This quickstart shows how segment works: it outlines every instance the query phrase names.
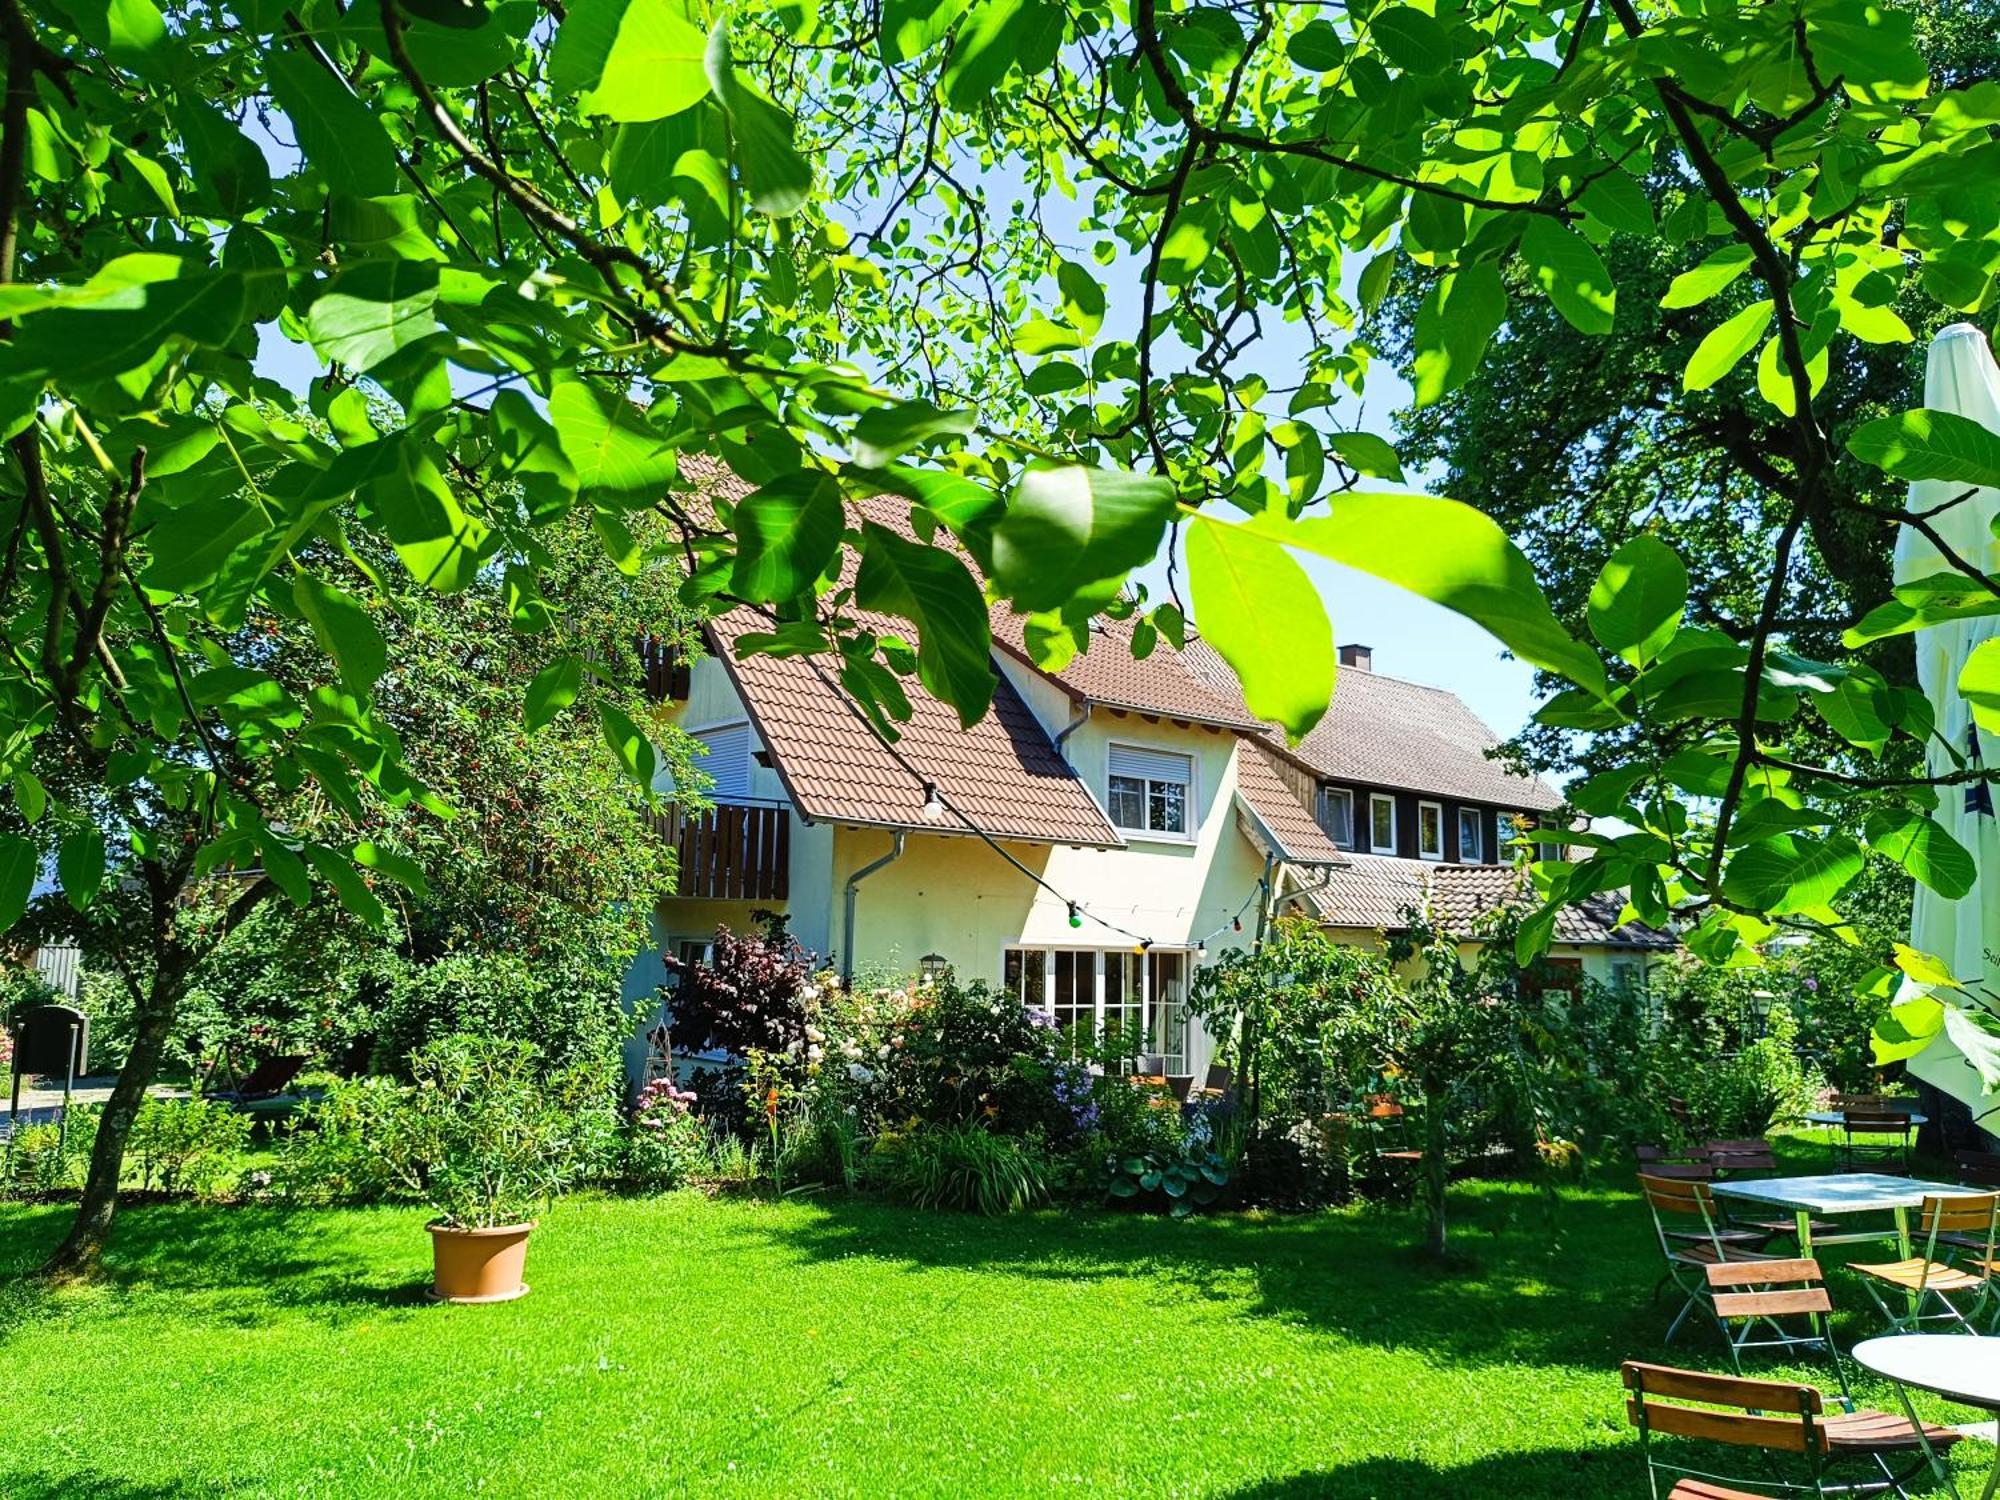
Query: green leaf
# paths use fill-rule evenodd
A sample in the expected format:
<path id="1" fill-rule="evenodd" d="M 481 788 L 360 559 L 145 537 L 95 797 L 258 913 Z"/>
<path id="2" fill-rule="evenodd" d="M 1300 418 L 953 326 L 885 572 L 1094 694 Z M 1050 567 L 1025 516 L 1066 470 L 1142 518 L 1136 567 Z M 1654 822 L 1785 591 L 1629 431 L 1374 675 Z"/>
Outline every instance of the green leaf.
<path id="1" fill-rule="evenodd" d="M 468 587 L 498 540 L 483 521 L 465 512 L 430 456 L 418 442 L 401 434 L 381 441 L 395 446 L 384 456 L 388 461 L 367 488 L 369 502 L 409 572 L 419 581 L 446 593 Z"/>
<path id="2" fill-rule="evenodd" d="M 38 861 L 36 848 L 29 840 L 12 834 L 0 834 L 0 933 L 12 928 L 25 913 L 37 873 Z"/>
<path id="3" fill-rule="evenodd" d="M 577 699 L 583 682 L 583 665 L 581 659 L 571 656 L 562 658 L 537 674 L 527 688 L 524 701 L 524 725 L 531 732 L 539 730 Z"/>
<path id="4" fill-rule="evenodd" d="M 1155 557 L 1174 511 L 1173 489 L 1167 480 L 1123 471 L 1072 466 L 1032 468 L 1023 473 L 993 536 L 993 579 L 1000 592 L 1027 613 L 1061 608 L 1096 585 L 1116 580 Z"/>
<path id="5" fill-rule="evenodd" d="M 1339 66 L 1346 53 L 1346 48 L 1337 29 L 1327 20 L 1313 20 L 1300 29 L 1287 41 L 1287 55 L 1293 63 L 1310 72 L 1321 73 L 1330 71 Z"/>
<path id="6" fill-rule="evenodd" d="M 1409 71 L 1428 74 L 1441 72 L 1456 60 L 1448 34 L 1436 18 L 1409 5 L 1393 4 L 1378 11 L 1367 24 L 1368 33 L 1375 43 L 1395 66 Z"/>
<path id="7" fill-rule="evenodd" d="M 708 37 L 690 20 L 677 0 L 629 0 L 624 4 L 588 3 L 572 8 L 561 29 L 571 57 L 565 68 L 580 66 L 580 52 L 602 59 L 577 100 L 582 111 L 626 122 L 649 121 L 671 116 L 697 103 L 710 92 L 704 65 Z"/>
<path id="8" fill-rule="evenodd" d="M 1601 258 L 1585 238 L 1552 217 L 1538 215 L 1531 217 L 1519 244 L 1534 280 L 1552 300 L 1561 316 L 1580 332 L 1594 336 L 1612 331 L 1616 302 L 1615 287 Z"/>
<path id="9" fill-rule="evenodd" d="M 263 51 L 263 62 L 275 100 L 291 124 L 304 157 L 335 192 L 367 197 L 394 194 L 400 179 L 394 148 L 376 115 L 347 88 L 343 81 L 319 65 L 305 49 L 277 44 Z"/>
<path id="10" fill-rule="evenodd" d="M 1413 381 L 1417 406 L 1429 405 L 1470 379 L 1491 339 L 1505 319 L 1507 300 L 1499 270 L 1491 262 L 1482 262 L 1457 272 L 1443 275 L 1419 305 L 1414 326 L 1415 359 Z"/>
<path id="11" fill-rule="evenodd" d="M 794 214 L 803 206 L 812 184 L 812 166 L 795 150 L 793 117 L 745 83 L 731 64 L 725 18 L 718 20 L 708 36 L 704 58 L 706 75 L 714 95 L 728 117 L 734 157 L 753 206 L 761 212 L 778 218 Z"/>
<path id="12" fill-rule="evenodd" d="M 1904 867 L 1915 878 L 1947 900 L 1960 900 L 1972 890 L 1978 875 L 1972 856 L 1937 820 L 1908 808 L 1882 807 L 1868 816 L 1864 837 L 1872 850 Z"/>
<path id="13" fill-rule="evenodd" d="M 313 302 L 307 318 L 308 333 L 321 357 L 337 361 L 357 373 L 366 372 L 403 348 L 435 333 L 439 326 L 434 313 L 439 287 L 438 268 L 434 262 L 394 259 L 367 262 L 339 274 Z"/>
<path id="14" fill-rule="evenodd" d="M 854 429 L 858 461 L 868 467 L 882 467 L 917 445 L 937 436 L 961 436 L 973 430 L 975 413 L 964 409 L 941 410 L 930 402 L 919 398 L 870 409 L 859 418 Z"/>
<path id="15" fill-rule="evenodd" d="M 86 910 L 95 898 L 101 886 L 107 863 L 105 840 L 101 830 L 93 826 L 85 826 L 66 834 L 58 849 L 57 872 L 58 881 L 69 904 L 79 912 Z"/>
<path id="16" fill-rule="evenodd" d="M 1375 434 L 1366 432 L 1351 432 L 1331 435 L 1327 440 L 1327 445 L 1347 467 L 1363 475 L 1401 483 L 1405 482 L 1405 475 L 1395 450 L 1387 441 Z"/>
<path id="17" fill-rule="evenodd" d="M 1187 525 L 1186 546 L 1192 604 L 1201 634 L 1231 665 L 1242 684 L 1246 703 L 1255 716 L 1282 724 L 1294 744 L 1312 729 L 1328 708 L 1336 669 L 1331 627 L 1320 595 L 1298 562 L 1278 543 L 1241 527 L 1198 515 Z"/>
<path id="18" fill-rule="evenodd" d="M 1821 839 L 1791 835 L 1782 835 L 1745 846 L 1728 862 L 1722 892 L 1733 901 L 1766 913 L 1781 914 L 1828 905 L 1860 874 L 1866 861 L 1858 844 L 1842 834 Z"/>
<path id="19" fill-rule="evenodd" d="M 1718 382 L 1758 344 L 1773 319 L 1773 303 L 1766 299 L 1748 306 L 1704 337 L 1690 358 L 1684 372 L 1683 387 L 1688 391 L 1706 390 Z"/>
<path id="20" fill-rule="evenodd" d="M 1313 552 L 1401 586 L 1480 624 L 1523 660 L 1563 676 L 1601 698 L 1607 689 L 1603 668 L 1594 652 L 1573 638 L 1555 617 L 1539 586 L 1531 563 L 1491 518 L 1467 505 L 1440 496 L 1363 494 L 1334 495 L 1325 514 L 1292 521 L 1266 513 L 1247 524 L 1272 539 Z"/>
<path id="21" fill-rule="evenodd" d="M 234 220 L 267 201 L 271 194 L 271 175 L 264 153 L 226 116 L 197 93 L 182 90 L 176 103 L 176 118 L 201 202 L 215 207 L 223 216 Z"/>
<path id="22" fill-rule="evenodd" d="M 266 875 L 283 890 L 294 906 L 305 907 L 311 901 L 311 883 L 304 861 L 270 829 L 261 827 L 256 836 L 258 850 Z"/>
<path id="23" fill-rule="evenodd" d="M 1929 995 L 1922 995 L 1893 1005 L 1876 1024 L 1871 1038 L 1874 1063 L 1879 1067 L 1906 1060 L 1925 1050 L 1943 1029 L 1945 1005 Z"/>
<path id="24" fill-rule="evenodd" d="M 1594 637 L 1608 650 L 1640 667 L 1650 662 L 1678 630 L 1688 597 L 1688 570 L 1674 550 L 1649 534 L 1640 534 L 1623 544 L 1601 570 L 1588 599 L 1588 625 Z"/>
<path id="25" fill-rule="evenodd" d="M 969 111 L 982 103 L 1018 63 L 1031 74 L 1052 61 L 1062 33 L 1063 11 L 1040 0 L 976 0 L 959 31 L 940 80 L 949 103 L 956 109 Z"/>
<path id="26" fill-rule="evenodd" d="M 342 906 L 351 914 L 378 931 L 386 927 L 387 912 L 350 860 L 335 850 L 307 842 L 298 850 L 306 861 L 334 891 Z"/>
<path id="27" fill-rule="evenodd" d="M 400 4 L 412 14 L 422 19 L 458 29 L 476 29 L 485 24 L 489 17 L 486 0 L 399 0 Z"/>
<path id="28" fill-rule="evenodd" d="M 1103 286 L 1088 269 L 1076 261 L 1064 259 L 1058 263 L 1057 280 L 1066 317 L 1083 335 L 1086 341 L 1095 337 L 1101 327 L 1106 309 L 1106 295 Z"/>
<path id="29" fill-rule="evenodd" d="M 232 557 L 260 542 L 272 529 L 270 519 L 241 493 L 225 493 L 200 497 L 167 512 L 146 532 L 150 561 L 142 579 L 148 587 L 169 592 L 192 593 L 213 582 Z"/>
<path id="30" fill-rule="evenodd" d="M 1848 438 L 1847 449 L 1862 460 L 1904 480 L 1933 480 L 1979 487 L 2000 487 L 2000 437 L 1976 420 L 1947 411 L 1916 409 L 1865 423 Z"/>
<path id="31" fill-rule="evenodd" d="M 885 62 L 896 63 L 914 59 L 941 41 L 968 6 L 970 0 L 884 0 L 880 23 L 882 54 Z"/>
<path id="32" fill-rule="evenodd" d="M 2000 734 L 2000 639 L 1989 639 L 1979 643 L 1967 656 L 1957 679 L 1958 692 L 1966 701 L 1977 724 L 1989 733 Z"/>
<path id="33" fill-rule="evenodd" d="M 1752 252 L 1747 245 L 1733 242 L 1715 251 L 1693 268 L 1675 277 L 1661 303 L 1662 308 L 1677 309 L 1699 306 L 1730 285 L 1748 269 L 1752 262 Z"/>
<path id="34" fill-rule="evenodd" d="M 549 401 L 549 414 L 579 487 L 592 498 L 614 505 L 646 506 L 660 498 L 678 474 L 674 448 L 666 438 L 646 422 L 638 410 L 622 396 L 605 393 L 574 379 L 557 383 Z"/>
<path id="35" fill-rule="evenodd" d="M 968 728 L 984 715 L 995 689 L 988 610 L 977 583 L 952 550 L 913 543 L 873 522 L 864 525 L 861 563 L 856 576 L 856 602 L 861 608 L 882 610 L 913 622 L 918 632 L 918 674 L 931 694 L 956 708 L 962 724 Z"/>
<path id="36" fill-rule="evenodd" d="M 1019 352 L 1030 356 L 1083 348 L 1088 340 L 1081 332 L 1057 323 L 1044 316 L 1037 315 L 1016 329 L 1012 336 L 1013 347 Z"/>
<path id="37" fill-rule="evenodd" d="M 731 590 L 741 598 L 756 602 L 783 602 L 807 593 L 832 563 L 847 521 L 837 480 L 823 470 L 806 469 L 787 474 L 751 494 L 737 505 L 735 518 L 738 546 L 732 570 Z"/>
<path id="38" fill-rule="evenodd" d="M 372 841 L 363 841 L 355 844 L 352 852 L 355 862 L 363 867 L 375 870 L 400 884 L 422 900 L 428 898 L 430 888 L 422 869 L 408 857 Z"/>
<path id="39" fill-rule="evenodd" d="M 624 712 L 609 704 L 599 704 L 600 724 L 604 739 L 626 776 L 650 795 L 657 770 L 657 756 L 652 742 Z"/>
<path id="40" fill-rule="evenodd" d="M 1642 186 L 1622 170 L 1612 170 L 1594 180 L 1579 199 L 1579 205 L 1589 216 L 1607 229 L 1647 237 L 1654 235 L 1657 228 L 1651 204 Z"/>
<path id="41" fill-rule="evenodd" d="M 310 624 L 322 648 L 335 661 L 345 686 L 358 696 L 366 695 L 387 666 L 387 645 L 364 605 L 351 595 L 302 571 L 294 578 L 293 602 Z"/>
<path id="42" fill-rule="evenodd" d="M 1962 987 L 1947 965 L 1935 956 L 1916 949 L 1910 945 L 1898 942 L 1893 945 L 1895 967 L 1912 981 L 1924 986 L 1957 989 Z"/>

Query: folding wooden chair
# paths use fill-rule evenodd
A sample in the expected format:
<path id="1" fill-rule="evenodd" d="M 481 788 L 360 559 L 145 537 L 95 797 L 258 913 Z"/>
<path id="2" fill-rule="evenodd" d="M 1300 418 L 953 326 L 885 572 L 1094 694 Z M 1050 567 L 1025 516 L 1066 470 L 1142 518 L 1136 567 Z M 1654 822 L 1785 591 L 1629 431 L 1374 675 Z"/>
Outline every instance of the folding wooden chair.
<path id="1" fill-rule="evenodd" d="M 1922 1255 L 1887 1263 L 1851 1263 L 1849 1269 L 1861 1276 L 1863 1285 L 1895 1332 L 1921 1332 L 1922 1322 L 1946 1322 L 1976 1334 L 1975 1322 L 1993 1293 L 1996 1227 L 2000 1227 L 2000 1193 L 1925 1197 L 1920 1224 L 1925 1243 Z M 1883 1287 L 1905 1307 L 1899 1314 L 1884 1297 Z M 1934 1302 L 1938 1310 L 1926 1313 L 1925 1304 Z"/>
<path id="2" fill-rule="evenodd" d="M 1906 1417 L 1868 1409 L 1826 1417 L 1824 1396 L 1815 1387 L 1791 1382 L 1709 1374 L 1631 1361 L 1621 1367 L 1630 1423 L 1639 1430 L 1653 1500 L 1766 1500 L 1775 1496 L 1806 1495 L 1824 1497 L 1890 1491 L 1905 1497 L 1905 1484 L 1925 1468 L 1943 1474 L 1934 1455 L 1949 1447 L 1960 1434 L 1926 1424 L 1921 1438 Z M 1655 1445 L 1655 1437 L 1688 1439 L 1761 1454 L 1761 1473 L 1721 1472 L 1694 1467 L 1679 1445 Z M 1880 1478 L 1838 1481 L 1828 1478 L 1828 1468 L 1847 1459 L 1871 1462 Z M 1914 1458 L 1898 1473 L 1891 1460 Z M 1671 1490 L 1661 1491 L 1663 1476 L 1671 1481 Z M 1746 1483 L 1758 1485 L 1754 1490 L 1734 1487 Z"/>
<path id="3" fill-rule="evenodd" d="M 1967 1150 L 1955 1153 L 1956 1170 L 1960 1180 L 1966 1183 L 1992 1187 L 2000 1187 L 2000 1153 Z"/>
<path id="4" fill-rule="evenodd" d="M 1907 1176 L 1910 1169 L 1911 1126 L 1908 1103 L 1884 1095 L 1838 1094 L 1832 1096 L 1832 1108 L 1841 1115 L 1841 1140 L 1838 1147 L 1840 1168 L 1844 1171 L 1888 1171 Z"/>
<path id="5" fill-rule="evenodd" d="M 1697 1152 L 1676 1152 L 1656 1144 L 1643 1143 L 1635 1146 L 1634 1152 L 1639 1172 L 1666 1178 L 1680 1178 L 1708 1181 L 1715 1175 L 1713 1166 L 1704 1154 Z"/>
<path id="6" fill-rule="evenodd" d="M 1774 1174 L 1779 1166 L 1771 1143 L 1765 1138 L 1731 1138 L 1706 1141 L 1700 1149 L 1716 1180 Z M 1797 1225 L 1795 1216 L 1749 1217 L 1725 1207 L 1722 1215 L 1728 1227 L 1761 1233 L 1768 1238 L 1796 1237 Z M 1839 1232 L 1840 1225 L 1824 1220 L 1813 1219 L 1809 1231 L 1816 1236 Z"/>
<path id="7" fill-rule="evenodd" d="M 1843 1410 L 1854 1410 L 1845 1364 L 1831 1331 L 1832 1301 L 1819 1262 L 1809 1258 L 1760 1262 L 1728 1262 L 1707 1266 L 1705 1274 L 1716 1319 L 1728 1340 L 1732 1362 L 1738 1374 L 1742 1373 L 1742 1354 L 1754 1350 L 1804 1351 L 1827 1357 L 1840 1387 Z M 1792 1320 L 1798 1320 L 1804 1331 L 1794 1331 Z"/>
<path id="8" fill-rule="evenodd" d="M 1722 1223 L 1707 1184 L 1696 1180 L 1656 1177 L 1641 1172 L 1638 1181 L 1653 1218 L 1666 1269 L 1653 1291 L 1655 1299 L 1670 1280 L 1685 1298 L 1662 1341 L 1670 1344 L 1691 1312 L 1700 1310 L 1716 1321 L 1705 1272 L 1708 1266 L 1729 1262 L 1773 1261 L 1778 1258 L 1760 1252 L 1770 1236 L 1756 1231 L 1731 1228 Z M 1717 1320 L 1717 1325 L 1727 1339 L 1729 1333 Z"/>
<path id="9" fill-rule="evenodd" d="M 1423 1161 L 1423 1151 L 1413 1146 L 1409 1138 L 1407 1112 L 1402 1104 L 1389 1095 L 1372 1095 L 1365 1101 L 1375 1158 L 1397 1170 L 1412 1171 Z"/>

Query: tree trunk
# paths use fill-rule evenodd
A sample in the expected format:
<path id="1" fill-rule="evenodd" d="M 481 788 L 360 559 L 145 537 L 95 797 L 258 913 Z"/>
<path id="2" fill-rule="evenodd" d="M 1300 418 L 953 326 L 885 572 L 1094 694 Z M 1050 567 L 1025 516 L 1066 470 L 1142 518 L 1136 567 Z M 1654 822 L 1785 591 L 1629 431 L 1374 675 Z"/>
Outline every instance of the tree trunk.
<path id="1" fill-rule="evenodd" d="M 1423 1192 L 1427 1216 L 1425 1251 L 1433 1259 L 1445 1257 L 1447 1236 L 1446 1200 L 1449 1172 L 1447 1155 L 1446 1092 L 1427 1080 L 1424 1090 L 1423 1121 L 1424 1139 L 1421 1166 Z"/>
<path id="2" fill-rule="evenodd" d="M 133 1044 L 101 1116 L 78 1212 L 65 1239 L 44 1267 L 44 1275 L 63 1280 L 96 1276 L 117 1210 L 119 1184 L 128 1138 L 147 1091 L 157 1075 L 186 979 L 184 965 L 162 964 L 148 989 L 144 1007 L 135 1013 Z"/>

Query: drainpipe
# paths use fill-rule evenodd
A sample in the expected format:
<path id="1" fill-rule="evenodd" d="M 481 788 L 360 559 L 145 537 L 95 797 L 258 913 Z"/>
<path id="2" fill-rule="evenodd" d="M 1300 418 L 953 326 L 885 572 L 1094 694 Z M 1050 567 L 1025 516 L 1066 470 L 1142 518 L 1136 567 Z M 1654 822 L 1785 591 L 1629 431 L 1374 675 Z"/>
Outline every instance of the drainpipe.
<path id="1" fill-rule="evenodd" d="M 905 850 L 905 831 L 896 830 L 891 851 L 852 873 L 844 885 L 844 900 L 843 937 L 841 951 L 841 975 L 843 988 L 851 986 L 854 964 L 854 946 L 858 887 L 862 881 L 900 858 Z"/>
<path id="2" fill-rule="evenodd" d="M 1086 700 L 1081 706 L 1081 711 L 1054 737 L 1053 747 L 1061 758 L 1068 760 L 1064 751 L 1066 741 L 1078 730 L 1091 719 L 1094 706 L 1093 702 Z"/>
<path id="3" fill-rule="evenodd" d="M 1270 912 L 1271 918 L 1274 922 L 1287 904 L 1298 901 L 1326 888 L 1330 883 L 1335 867 L 1329 865 L 1324 867 L 1318 879 L 1308 884 L 1304 884 L 1272 901 Z"/>

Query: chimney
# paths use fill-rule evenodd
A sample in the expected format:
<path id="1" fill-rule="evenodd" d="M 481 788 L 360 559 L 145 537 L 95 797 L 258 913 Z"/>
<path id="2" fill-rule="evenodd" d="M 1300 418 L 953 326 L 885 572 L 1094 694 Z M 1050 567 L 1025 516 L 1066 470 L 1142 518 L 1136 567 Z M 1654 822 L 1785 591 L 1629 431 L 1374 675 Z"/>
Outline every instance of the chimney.
<path id="1" fill-rule="evenodd" d="M 1372 646 L 1356 643 L 1341 644 L 1337 649 L 1338 661 L 1341 666 L 1366 671 L 1372 671 Z"/>

